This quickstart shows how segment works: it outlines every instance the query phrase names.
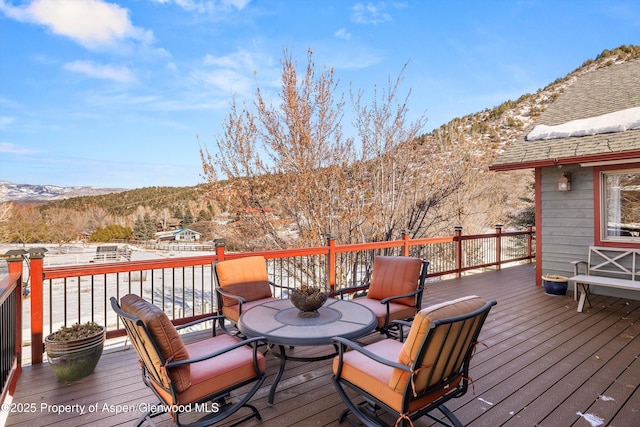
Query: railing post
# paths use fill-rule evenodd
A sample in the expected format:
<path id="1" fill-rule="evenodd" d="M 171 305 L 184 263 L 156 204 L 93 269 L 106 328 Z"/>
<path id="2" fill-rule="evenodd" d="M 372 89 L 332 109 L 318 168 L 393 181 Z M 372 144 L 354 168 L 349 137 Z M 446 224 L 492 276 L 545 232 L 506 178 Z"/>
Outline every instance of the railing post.
<path id="1" fill-rule="evenodd" d="M 501 235 L 503 226 L 502 224 L 498 224 L 495 226 L 496 230 L 496 260 L 497 264 L 496 269 L 499 270 L 501 269 Z"/>
<path id="2" fill-rule="evenodd" d="M 16 361 L 16 371 L 13 377 L 14 378 L 9 385 L 9 395 L 14 393 L 17 382 L 22 370 L 22 344 L 23 338 L 22 333 L 23 329 L 22 324 L 22 297 L 23 263 L 26 252 L 24 249 L 6 251 L 6 258 L 9 274 L 19 274 L 20 277 L 18 285 L 19 289 L 16 289 L 15 314 L 16 315 L 15 348 L 17 360 Z"/>
<path id="3" fill-rule="evenodd" d="M 462 259 L 463 261 L 462 252 L 462 241 L 461 237 L 462 233 L 462 226 L 456 226 L 454 230 L 455 254 L 455 264 L 456 278 L 460 278 L 462 274 Z"/>
<path id="4" fill-rule="evenodd" d="M 11 250 L 7 251 L 5 255 L 8 267 L 8 274 L 18 273 L 22 276 L 23 271 L 23 267 L 24 255 L 28 252 L 19 248 L 18 250 Z"/>
<path id="5" fill-rule="evenodd" d="M 530 223 L 527 226 L 527 247 L 528 247 L 527 251 L 528 263 L 532 263 L 532 257 L 533 259 L 532 253 L 533 233 L 533 227 Z"/>
<path id="6" fill-rule="evenodd" d="M 223 261 L 225 257 L 224 251 L 225 251 L 226 240 L 224 239 L 215 239 L 214 241 L 216 256 L 217 261 Z"/>
<path id="7" fill-rule="evenodd" d="M 328 250 L 328 258 L 327 263 L 328 273 L 327 271 L 328 288 L 333 295 L 335 288 L 335 275 L 336 263 L 335 240 L 335 235 L 330 233 L 326 234 Z"/>
<path id="8" fill-rule="evenodd" d="M 406 230 L 402 230 L 402 239 L 404 244 L 402 248 L 402 255 L 408 257 L 410 253 L 410 236 L 411 230 L 405 229 Z"/>
<path id="9" fill-rule="evenodd" d="M 48 250 L 44 248 L 29 248 L 30 268 L 30 277 L 31 295 L 30 299 L 31 305 L 31 316 L 30 320 L 31 332 L 31 354 L 32 364 L 41 364 L 43 360 L 44 347 L 43 344 L 43 283 L 44 279 L 43 266 L 44 253 Z"/>

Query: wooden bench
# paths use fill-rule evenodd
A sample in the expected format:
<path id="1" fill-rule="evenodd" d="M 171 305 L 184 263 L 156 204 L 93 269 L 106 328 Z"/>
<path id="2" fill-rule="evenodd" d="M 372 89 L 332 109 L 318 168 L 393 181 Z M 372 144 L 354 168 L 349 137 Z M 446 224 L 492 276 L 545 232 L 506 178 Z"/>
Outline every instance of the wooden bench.
<path id="1" fill-rule="evenodd" d="M 588 295 L 590 285 L 640 291 L 640 281 L 637 280 L 639 272 L 636 261 L 640 259 L 640 249 L 634 248 L 622 248 L 589 246 L 588 261 L 573 261 L 574 275 L 567 280 L 574 284 L 574 299 L 578 300 L 578 294 L 580 293 L 577 311 L 582 312 L 585 300 L 591 305 Z M 584 266 L 584 273 L 580 272 L 580 265 Z"/>

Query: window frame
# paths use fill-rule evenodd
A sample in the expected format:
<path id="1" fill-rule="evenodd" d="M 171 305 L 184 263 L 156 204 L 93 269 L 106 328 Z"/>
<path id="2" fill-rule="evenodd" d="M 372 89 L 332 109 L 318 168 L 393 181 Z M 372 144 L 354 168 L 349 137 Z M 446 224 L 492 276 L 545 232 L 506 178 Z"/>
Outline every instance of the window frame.
<path id="1" fill-rule="evenodd" d="M 594 240 L 596 245 L 608 247 L 636 247 L 640 246 L 640 237 L 606 236 L 605 232 L 608 226 L 603 222 L 607 219 L 606 211 L 604 178 L 606 174 L 618 173 L 622 174 L 636 172 L 640 175 L 640 163 L 632 163 L 634 164 L 616 165 L 594 167 L 593 176 L 594 186 Z"/>

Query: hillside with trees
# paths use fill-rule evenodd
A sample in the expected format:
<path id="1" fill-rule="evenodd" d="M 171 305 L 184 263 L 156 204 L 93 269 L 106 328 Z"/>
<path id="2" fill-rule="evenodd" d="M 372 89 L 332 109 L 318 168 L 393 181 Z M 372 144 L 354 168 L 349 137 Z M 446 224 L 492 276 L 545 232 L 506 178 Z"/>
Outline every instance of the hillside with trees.
<path id="1" fill-rule="evenodd" d="M 286 51 L 282 63 L 282 87 L 276 101 L 270 100 L 257 88 L 253 105 L 237 104 L 234 99 L 213 151 L 204 146 L 201 153 L 205 183 L 197 187 L 152 187 L 105 195 L 67 199 L 38 206 L 2 204 L 0 212 L 0 238 L 5 242 L 51 241 L 61 243 L 77 240 L 114 225 L 131 230 L 131 237 L 145 240 L 169 221 L 178 219 L 185 225 L 204 234 L 202 239 L 225 238 L 231 250 L 254 250 L 323 244 L 327 232 L 343 243 L 397 239 L 403 230 L 409 230 L 413 238 L 452 234 L 453 226 L 462 225 L 466 234 L 486 231 L 499 223 L 519 227 L 532 221 L 533 175 L 531 171 L 493 173 L 487 169 L 501 150 L 524 135 L 536 118 L 578 76 L 598 68 L 640 57 L 639 46 L 624 46 L 604 52 L 536 92 L 452 121 L 429 133 L 421 133 L 427 117 L 420 117 L 413 122 L 406 122 L 408 94 L 398 93 L 403 77 L 389 78 L 387 87 L 373 89 L 373 100 L 366 105 L 363 91 L 352 91 L 347 98 L 338 92 L 333 69 L 315 67 L 311 51 L 301 72 Z M 342 118 L 348 105 L 354 113 L 357 136 L 347 139 L 342 133 Z"/>

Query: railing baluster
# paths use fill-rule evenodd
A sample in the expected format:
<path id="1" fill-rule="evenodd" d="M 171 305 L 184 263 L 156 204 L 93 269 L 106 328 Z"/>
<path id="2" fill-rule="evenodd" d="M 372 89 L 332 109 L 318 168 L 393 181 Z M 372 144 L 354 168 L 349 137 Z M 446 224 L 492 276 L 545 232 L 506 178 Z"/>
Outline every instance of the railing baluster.
<path id="1" fill-rule="evenodd" d="M 68 306 L 67 279 L 78 278 L 78 319 L 82 320 L 82 310 L 91 310 L 91 319 L 103 319 L 109 335 L 123 334 L 116 319 L 111 326 L 108 298 L 115 295 L 119 300 L 123 290 L 130 292 L 134 289 L 169 313 L 173 321 L 183 322 L 205 314 L 209 307 L 215 308 L 213 261 L 252 255 L 263 255 L 267 260 L 271 280 L 295 287 L 305 284 L 323 284 L 330 290 L 368 281 L 374 257 L 379 254 L 416 256 L 430 260 L 428 277 L 436 277 L 454 274 L 458 276 L 471 269 L 497 267 L 506 262 L 530 260 L 535 253 L 531 247 L 535 242 L 533 228 L 518 232 L 498 232 L 484 235 L 462 236 L 462 228 L 456 228 L 455 235 L 438 238 L 409 239 L 409 231 L 405 231 L 401 240 L 357 244 L 337 245 L 333 236 L 328 235 L 326 246 L 225 255 L 224 241 L 216 240 L 215 255 L 152 260 L 106 263 L 94 263 L 90 265 L 41 268 L 40 280 L 37 271 L 37 255 L 32 260 L 32 303 L 36 309 L 32 309 L 33 341 L 36 348 L 42 341 L 42 325 L 38 336 L 38 321 L 41 325 L 44 312 L 37 310 L 38 294 L 42 304 L 43 278 L 48 285 L 48 326 L 50 333 L 59 322 L 59 300 L 63 300 L 62 324 L 68 321 Z M 82 294 L 90 291 L 91 301 L 88 308 Z M 89 277 L 89 291 L 82 283 L 82 277 Z M 142 281 L 150 273 L 150 290 Z M 139 273 L 139 287 L 131 285 Z M 94 299 L 99 293 L 102 301 L 99 307 Z M 63 296 L 55 282 L 61 280 Z M 127 287 L 121 288 L 122 282 L 128 278 Z M 180 294 L 182 299 L 179 305 L 176 299 Z M 39 363 L 32 352 L 33 363 Z"/>

